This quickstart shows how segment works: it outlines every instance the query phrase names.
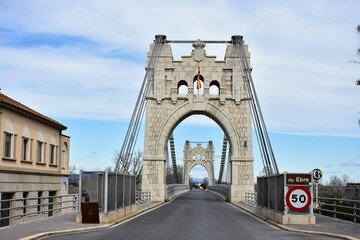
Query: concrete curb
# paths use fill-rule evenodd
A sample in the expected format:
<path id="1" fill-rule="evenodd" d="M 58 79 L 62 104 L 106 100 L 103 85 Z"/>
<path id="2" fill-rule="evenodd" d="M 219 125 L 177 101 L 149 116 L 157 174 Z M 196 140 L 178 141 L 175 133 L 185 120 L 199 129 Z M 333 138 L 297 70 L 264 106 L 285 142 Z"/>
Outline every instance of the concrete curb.
<path id="1" fill-rule="evenodd" d="M 280 229 L 287 231 L 302 233 L 310 234 L 327 236 L 330 237 L 334 237 L 347 240 L 360 240 L 360 239 L 354 237 L 338 234 L 325 232 L 306 230 L 298 229 L 287 227 L 281 224 L 275 222 L 271 220 L 265 218 L 247 209 L 236 203 L 231 203 L 233 204 L 256 217 L 268 222 L 269 223 L 279 228 Z"/>
<path id="2" fill-rule="evenodd" d="M 44 232 L 25 237 L 20 239 L 21 240 L 33 240 L 52 235 L 69 233 L 73 233 L 78 232 L 95 230 L 104 229 L 111 227 L 111 226 L 121 222 L 137 215 L 144 212 L 161 205 L 165 203 L 164 202 L 160 202 L 153 205 L 143 209 L 137 211 L 124 217 L 123 217 L 112 222 L 111 223 L 100 226 L 91 227 L 79 228 L 63 230 Z"/>

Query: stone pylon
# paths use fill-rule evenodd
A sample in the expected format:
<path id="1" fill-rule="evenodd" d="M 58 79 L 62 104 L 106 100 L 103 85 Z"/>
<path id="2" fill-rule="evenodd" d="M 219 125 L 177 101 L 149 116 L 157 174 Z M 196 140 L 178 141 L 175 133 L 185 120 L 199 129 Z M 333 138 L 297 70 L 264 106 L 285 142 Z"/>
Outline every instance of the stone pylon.
<path id="1" fill-rule="evenodd" d="M 165 179 L 166 169 L 166 148 L 170 135 L 179 123 L 189 116 L 196 114 L 205 115 L 214 120 L 223 130 L 227 136 L 231 147 L 230 159 L 231 167 L 231 191 L 230 201 L 244 201 L 246 192 L 254 192 L 252 132 L 251 114 L 249 104 L 249 98 L 246 93 L 245 88 L 243 71 L 240 67 L 234 45 L 228 44 L 226 50 L 224 60 L 216 60 L 216 56 L 208 56 L 205 51 L 206 43 L 197 40 L 193 45 L 193 49 L 190 55 L 184 56 L 179 60 L 174 60 L 170 43 L 164 43 L 150 82 L 150 91 L 147 98 L 142 181 L 142 190 L 151 192 L 152 200 L 164 201 L 166 194 L 166 183 Z M 244 45 L 248 63 L 250 61 L 250 56 L 247 45 Z M 154 48 L 154 44 L 150 44 L 149 59 Z"/>
<path id="2" fill-rule="evenodd" d="M 187 140 L 184 146 L 184 157 L 183 184 L 189 184 L 189 175 L 191 170 L 194 166 L 199 165 L 203 166 L 207 171 L 208 173 L 208 177 L 209 185 L 214 185 L 215 183 L 214 170 L 214 149 L 213 142 L 209 141 L 206 148 L 202 147 L 201 143 L 197 143 L 196 147 L 192 148 L 190 142 L 188 141 Z"/>

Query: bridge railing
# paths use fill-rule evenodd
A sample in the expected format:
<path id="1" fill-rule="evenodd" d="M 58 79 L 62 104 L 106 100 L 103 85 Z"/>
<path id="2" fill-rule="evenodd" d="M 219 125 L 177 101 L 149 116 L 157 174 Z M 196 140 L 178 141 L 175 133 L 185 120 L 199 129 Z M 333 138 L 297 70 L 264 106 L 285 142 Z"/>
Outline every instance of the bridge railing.
<path id="1" fill-rule="evenodd" d="M 246 192 L 245 195 L 245 203 L 253 205 L 256 205 L 257 199 L 257 193 L 255 192 Z"/>
<path id="2" fill-rule="evenodd" d="M 314 208 L 315 212 L 324 215 L 345 220 L 352 221 L 356 223 L 360 223 L 360 200 L 339 199 L 335 198 L 317 197 L 318 198 L 314 198 L 316 207 Z"/>
<path id="3" fill-rule="evenodd" d="M 147 203 L 151 201 L 151 192 L 143 192 L 137 191 L 136 194 L 136 204 L 140 204 Z"/>
<path id="4" fill-rule="evenodd" d="M 32 220 L 37 218 L 33 216 L 38 216 L 42 218 L 53 216 L 61 215 L 66 213 L 78 211 L 79 205 L 78 194 L 70 194 L 68 195 L 38 197 L 22 198 L 12 199 L 0 200 L 0 206 L 8 206 L 10 207 L 0 208 L 0 227 L 10 225 L 12 224 L 11 220 L 15 219 L 21 222 L 27 222 L 31 219 L 26 218 L 30 215 Z"/>
<path id="5" fill-rule="evenodd" d="M 228 185 L 220 184 L 222 185 L 218 185 L 208 186 L 208 191 L 211 191 L 216 193 L 221 196 L 221 197 L 224 201 L 228 201 L 229 197 L 229 187 Z"/>
<path id="6" fill-rule="evenodd" d="M 136 177 L 112 172 L 104 171 L 80 171 L 80 180 L 79 193 L 81 197 L 81 202 L 98 202 L 99 208 L 99 212 L 106 213 L 130 206 L 135 205 L 136 201 Z"/>
<path id="7" fill-rule="evenodd" d="M 168 185 L 167 186 L 167 195 L 166 200 L 169 201 L 173 199 L 179 195 L 190 190 L 190 186 L 189 185 L 181 184 L 170 184 Z"/>

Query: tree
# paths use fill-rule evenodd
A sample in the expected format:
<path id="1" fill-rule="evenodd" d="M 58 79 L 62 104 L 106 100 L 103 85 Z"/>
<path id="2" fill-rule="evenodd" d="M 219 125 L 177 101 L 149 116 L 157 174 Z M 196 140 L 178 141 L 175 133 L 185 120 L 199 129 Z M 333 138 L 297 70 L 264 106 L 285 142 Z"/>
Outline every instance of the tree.
<path id="1" fill-rule="evenodd" d="M 323 187 L 325 188 L 324 195 L 326 195 L 330 197 L 339 198 L 343 198 L 345 194 L 345 187 L 347 182 L 349 182 L 349 176 L 345 174 L 340 178 L 338 177 L 333 175 L 332 177 L 331 175 L 329 182 Z"/>
<path id="2" fill-rule="evenodd" d="M 141 174 L 142 166 L 142 152 L 139 150 L 133 154 L 133 156 L 127 159 L 121 159 L 120 157 L 120 153 L 117 151 L 116 150 L 114 156 L 113 160 L 114 164 L 116 166 L 118 161 L 119 161 L 118 165 L 119 167 L 118 172 L 122 174 L 139 176 Z M 115 169 L 115 167 L 114 166 L 114 171 Z"/>
<path id="3" fill-rule="evenodd" d="M 180 182 L 176 182 L 176 179 L 172 166 L 170 166 L 167 168 L 167 172 L 166 179 L 167 184 L 172 184 L 176 183 L 180 184 L 183 183 L 183 166 L 181 165 L 177 165 L 177 173 L 179 181 Z"/>

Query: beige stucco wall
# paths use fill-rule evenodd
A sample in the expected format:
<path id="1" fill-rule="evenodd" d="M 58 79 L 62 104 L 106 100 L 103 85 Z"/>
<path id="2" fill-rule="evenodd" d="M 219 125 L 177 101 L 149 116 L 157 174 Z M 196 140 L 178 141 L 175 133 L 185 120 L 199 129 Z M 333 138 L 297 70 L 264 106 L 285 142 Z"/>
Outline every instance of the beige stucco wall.
<path id="1" fill-rule="evenodd" d="M 70 138 L 61 134 L 61 130 L 46 123 L 25 116 L 5 108 L 2 108 L 0 116 L 1 120 L 0 125 L 1 129 L 0 146 L 0 170 L 32 171 L 37 172 L 59 174 L 65 175 L 69 174 L 69 162 Z M 6 132 L 10 121 L 12 121 L 14 129 L 12 145 L 12 156 L 9 158 L 4 157 L 4 146 L 5 130 Z M 30 129 L 30 135 L 25 137 L 30 138 L 28 145 L 30 151 L 26 161 L 23 158 L 23 139 L 26 126 Z M 37 162 L 37 142 L 43 133 L 44 161 L 41 163 Z M 50 164 L 50 144 L 55 145 L 55 164 Z M 65 161 L 63 167 L 61 164 L 61 155 L 63 150 L 66 151 L 65 156 Z M 55 142 L 51 141 L 55 138 Z"/>

